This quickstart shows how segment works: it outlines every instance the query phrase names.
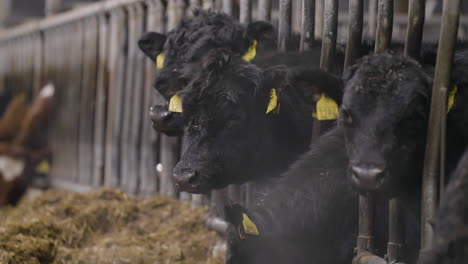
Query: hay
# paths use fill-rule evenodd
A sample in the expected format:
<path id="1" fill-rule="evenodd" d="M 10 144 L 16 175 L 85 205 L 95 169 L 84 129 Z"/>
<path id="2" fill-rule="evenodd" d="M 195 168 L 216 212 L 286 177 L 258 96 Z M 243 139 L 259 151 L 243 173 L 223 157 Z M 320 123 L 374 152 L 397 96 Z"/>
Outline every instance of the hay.
<path id="1" fill-rule="evenodd" d="M 131 198 L 122 192 L 111 189 L 101 189 L 88 194 L 79 194 L 58 190 L 49 191 L 31 201 L 24 201 L 16 208 L 7 208 L 0 211 L 0 264 L 72 263 L 80 264 L 89 263 L 138 264 L 153 263 L 205 263 L 212 264 L 224 262 L 222 253 L 214 254 L 213 247 L 221 245 L 222 239 L 215 233 L 206 229 L 204 225 L 204 208 L 192 209 L 188 203 L 178 202 L 162 196 L 155 196 L 148 198 Z"/>

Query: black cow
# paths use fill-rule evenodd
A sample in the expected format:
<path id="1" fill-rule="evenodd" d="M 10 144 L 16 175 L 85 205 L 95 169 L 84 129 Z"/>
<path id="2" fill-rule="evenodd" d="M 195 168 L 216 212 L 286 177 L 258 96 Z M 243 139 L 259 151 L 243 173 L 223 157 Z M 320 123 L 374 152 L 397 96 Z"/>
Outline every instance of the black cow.
<path id="1" fill-rule="evenodd" d="M 226 262 L 230 264 L 267 263 L 321 263 L 334 264 L 351 262 L 356 241 L 358 221 L 358 194 L 348 183 L 345 176 L 348 160 L 345 149 L 342 128 L 332 130 L 324 135 L 280 178 L 266 186 L 260 191 L 250 207 L 246 209 L 238 205 L 228 205 L 225 209 L 226 220 L 230 223 L 228 230 L 227 239 L 228 244 Z"/>
<path id="2" fill-rule="evenodd" d="M 404 200 L 407 229 L 414 232 L 407 234 L 406 241 L 412 251 L 416 251 L 419 239 L 420 199 L 420 188 L 432 87 L 432 80 L 429 76 L 434 70 L 426 65 L 426 69 L 412 59 L 390 53 L 384 53 L 365 57 L 352 67 L 346 76 L 346 82 L 340 115 L 340 119 L 345 131 L 345 138 L 347 153 L 350 160 L 347 174 L 352 183 L 363 193 L 371 193 L 375 196 L 387 198 L 397 196 Z M 465 57 L 464 51 L 456 54 L 452 82 L 458 86 L 454 99 L 447 118 L 448 129 L 447 144 L 448 172 L 453 167 L 452 163 L 457 161 L 466 145 L 467 126 L 465 101 L 467 81 L 463 74 Z M 451 92 L 455 91 L 452 85 Z"/>
<path id="3" fill-rule="evenodd" d="M 322 87 L 331 97 L 341 93 L 342 80 L 319 70 L 300 71 L 298 75 L 282 66 L 273 67 L 264 71 L 225 50 L 214 50 L 199 61 L 189 66 L 199 69 L 191 81 L 180 93 L 184 120 L 184 132 L 186 147 L 183 151 L 181 159 L 174 170 L 174 174 L 179 189 L 195 193 L 208 191 L 213 188 L 221 188 L 232 183 L 241 183 L 253 179 L 277 176 L 301 153 L 305 151 L 310 141 L 315 100 L 323 92 Z"/>
<path id="4" fill-rule="evenodd" d="M 433 244 L 430 250 L 421 256 L 418 262 L 420 264 L 461 264 L 468 263 L 468 172 L 468 152 L 467 150 L 458 165 L 449 182 L 440 204 L 434 225 L 434 237 Z"/>
<path id="5" fill-rule="evenodd" d="M 403 195 L 409 195 L 413 196 L 418 192 L 421 181 L 421 174 L 425 148 L 426 134 L 432 88 L 432 78 L 428 77 L 434 70 L 429 66 L 424 69 L 414 60 L 389 53 L 364 57 L 359 63 L 350 70 L 347 76 L 346 84 L 341 111 L 341 116 L 346 129 L 346 141 L 348 154 L 350 158 L 349 175 L 351 181 L 363 191 L 367 192 L 384 193 L 388 196 Z M 468 68 L 468 55 L 466 51 L 456 52 L 450 92 L 453 103 L 447 115 L 447 141 L 448 170 L 453 170 L 454 166 L 466 147 L 468 138 L 468 110 L 463 103 L 468 101 L 467 94 L 468 78 L 465 73 Z"/>

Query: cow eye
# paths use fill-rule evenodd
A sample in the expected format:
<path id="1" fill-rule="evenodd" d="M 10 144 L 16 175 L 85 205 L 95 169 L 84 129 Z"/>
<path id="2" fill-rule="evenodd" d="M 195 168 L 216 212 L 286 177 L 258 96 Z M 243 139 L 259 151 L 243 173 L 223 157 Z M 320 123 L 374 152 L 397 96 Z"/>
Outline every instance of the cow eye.
<path id="1" fill-rule="evenodd" d="M 339 115 L 340 118 L 345 124 L 350 125 L 351 125 L 353 121 L 350 113 L 345 107 L 341 107 Z"/>

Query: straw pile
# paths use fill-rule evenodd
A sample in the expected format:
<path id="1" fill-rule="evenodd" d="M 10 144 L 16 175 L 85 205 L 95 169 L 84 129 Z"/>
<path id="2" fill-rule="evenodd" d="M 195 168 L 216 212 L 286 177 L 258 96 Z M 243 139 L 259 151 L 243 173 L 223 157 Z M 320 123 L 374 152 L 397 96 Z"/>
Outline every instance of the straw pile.
<path id="1" fill-rule="evenodd" d="M 191 209 L 189 204 L 158 196 L 147 198 L 131 198 L 122 192 L 111 189 L 101 189 L 88 194 L 79 194 L 58 190 L 49 191 L 32 201 L 25 200 L 16 208 L 8 208 L 0 211 L 0 263 L 10 264 L 65 263 L 141 264 L 150 263 L 223 263 L 223 252 L 216 253 L 213 248 L 222 244 L 222 239 L 215 233 L 206 229 L 203 223 L 205 208 Z"/>

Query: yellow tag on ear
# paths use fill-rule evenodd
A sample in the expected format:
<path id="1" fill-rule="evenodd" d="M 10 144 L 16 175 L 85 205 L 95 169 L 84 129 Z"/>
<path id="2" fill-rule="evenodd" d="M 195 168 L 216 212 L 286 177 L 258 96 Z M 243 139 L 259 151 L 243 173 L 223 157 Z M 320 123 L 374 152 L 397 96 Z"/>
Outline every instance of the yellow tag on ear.
<path id="1" fill-rule="evenodd" d="M 258 236 L 259 234 L 257 227 L 253 221 L 249 218 L 247 214 L 243 213 L 243 218 L 242 223 L 244 230 L 246 234 Z"/>
<path id="2" fill-rule="evenodd" d="M 158 69 L 162 69 L 164 64 L 164 58 L 165 60 L 164 53 L 160 53 L 156 58 L 156 68 Z"/>
<path id="3" fill-rule="evenodd" d="M 170 99 L 169 106 L 169 111 L 171 112 L 175 112 L 182 113 L 182 100 L 180 96 L 179 95 L 175 95 Z"/>
<path id="4" fill-rule="evenodd" d="M 276 89 L 274 88 L 273 87 L 270 91 L 270 98 L 266 112 L 266 114 L 270 113 L 271 112 L 275 113 L 279 113 L 279 104 Z"/>
<path id="5" fill-rule="evenodd" d="M 453 88 L 450 92 L 448 96 L 447 109 L 447 113 L 451 110 L 454 104 L 456 94 L 458 91 L 458 86 L 455 84 Z"/>
<path id="6" fill-rule="evenodd" d="M 248 62 L 249 62 L 255 58 L 256 54 L 257 44 L 257 40 L 254 40 L 252 44 L 248 49 L 246 53 L 242 56 L 242 59 Z"/>
<path id="7" fill-rule="evenodd" d="M 338 119 L 338 106 L 336 102 L 332 99 L 322 94 L 321 98 L 319 100 L 316 105 L 316 109 L 317 117 L 318 120 L 334 120 Z"/>
<path id="8" fill-rule="evenodd" d="M 37 174 L 38 173 L 46 174 L 50 172 L 50 166 L 48 161 L 46 160 L 41 161 L 38 165 L 37 165 L 35 170 L 36 170 Z"/>

